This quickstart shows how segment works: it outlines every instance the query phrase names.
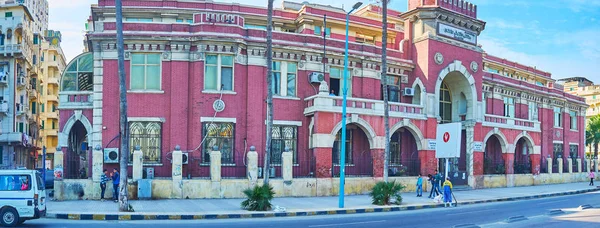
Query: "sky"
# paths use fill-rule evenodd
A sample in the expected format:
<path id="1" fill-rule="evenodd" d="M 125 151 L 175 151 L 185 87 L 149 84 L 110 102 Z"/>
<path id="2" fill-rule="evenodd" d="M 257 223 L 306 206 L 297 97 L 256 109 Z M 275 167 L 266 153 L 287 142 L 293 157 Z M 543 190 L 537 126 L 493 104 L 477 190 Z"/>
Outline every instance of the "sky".
<path id="1" fill-rule="evenodd" d="M 588 78 L 596 83 L 600 83 L 600 0 L 472 0 L 471 2 L 478 5 L 478 19 L 486 22 L 486 28 L 479 37 L 478 41 L 487 53 L 523 64 L 536 67 L 541 70 L 552 73 L 552 77 L 556 79 L 579 76 Z M 68 61 L 83 51 L 83 32 L 85 28 L 85 23 L 90 14 L 90 4 L 97 3 L 97 0 L 49 0 L 50 11 L 49 28 L 61 31 L 63 36 L 62 45 Z M 389 8 L 403 12 L 407 10 L 407 0 L 391 0 Z M 222 2 L 237 2 L 241 4 L 258 5 L 266 6 L 267 0 L 215 0 Z M 339 3 L 328 3 L 334 6 L 349 8 L 356 0 L 338 0 Z M 366 4 L 371 3 L 376 4 L 378 0 L 362 0 Z M 275 7 L 281 6 L 281 0 L 275 0 Z M 323 1 L 306 0 L 315 4 Z M 297 2 L 301 2 L 305 0 L 291 0 Z"/>

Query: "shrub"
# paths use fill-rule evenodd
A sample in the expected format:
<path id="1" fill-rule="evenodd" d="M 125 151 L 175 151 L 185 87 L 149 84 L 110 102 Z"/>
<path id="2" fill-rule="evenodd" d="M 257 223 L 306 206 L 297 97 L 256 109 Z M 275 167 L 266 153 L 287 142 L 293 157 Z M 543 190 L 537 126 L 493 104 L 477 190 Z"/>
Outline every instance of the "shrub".
<path id="1" fill-rule="evenodd" d="M 394 182 L 378 182 L 373 188 L 370 194 L 369 194 L 372 198 L 372 203 L 376 205 L 389 205 L 392 198 L 394 199 L 396 204 L 400 204 L 402 201 L 402 199 L 400 191 L 406 187 L 398 183 Z"/>
<path id="2" fill-rule="evenodd" d="M 247 189 L 243 191 L 247 198 L 241 204 L 241 208 L 252 211 L 266 211 L 270 210 L 272 206 L 271 201 L 273 198 L 275 193 L 270 185 L 266 185 L 260 186 L 256 185 L 253 189 Z"/>

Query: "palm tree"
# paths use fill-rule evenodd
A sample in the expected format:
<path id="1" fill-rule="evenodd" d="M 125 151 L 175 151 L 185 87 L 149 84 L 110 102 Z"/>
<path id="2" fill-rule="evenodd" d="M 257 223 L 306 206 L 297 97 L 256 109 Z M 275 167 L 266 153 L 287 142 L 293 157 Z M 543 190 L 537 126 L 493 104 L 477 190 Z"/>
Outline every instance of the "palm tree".
<path id="1" fill-rule="evenodd" d="M 120 128 L 121 140 L 120 149 L 121 153 L 119 165 L 120 165 L 120 178 L 118 198 L 119 204 L 119 211 L 130 211 L 130 206 L 128 202 L 127 175 L 127 168 L 129 145 L 129 133 L 127 123 L 127 103 L 125 81 L 124 54 L 122 12 L 122 4 L 121 0 L 116 0 L 115 4 L 116 6 L 116 26 L 117 34 L 116 36 L 117 40 L 118 62 L 119 87 L 120 91 Z"/>
<path id="2" fill-rule="evenodd" d="M 586 146 L 592 145 L 594 148 L 594 157 L 598 157 L 598 145 L 600 142 L 600 115 L 596 115 L 589 119 L 586 129 Z"/>
<path id="3" fill-rule="evenodd" d="M 263 182 L 264 186 L 269 184 L 269 172 L 270 163 L 272 134 L 273 118 L 273 99 L 272 76 L 272 24 L 273 8 L 274 0 L 268 0 L 268 7 L 267 30 L 267 78 L 267 122 L 266 141 L 264 161 L 263 174 L 264 177 Z"/>
<path id="4" fill-rule="evenodd" d="M 383 10 L 382 21 L 382 56 L 381 79 L 383 82 L 384 111 L 385 137 L 384 165 L 384 172 L 383 170 L 384 181 L 387 182 L 388 180 L 388 169 L 389 161 L 388 161 L 390 150 L 390 134 L 389 121 L 388 90 L 387 85 L 388 81 L 387 76 L 387 17 L 387 5 L 390 0 L 383 0 L 382 5 Z"/>

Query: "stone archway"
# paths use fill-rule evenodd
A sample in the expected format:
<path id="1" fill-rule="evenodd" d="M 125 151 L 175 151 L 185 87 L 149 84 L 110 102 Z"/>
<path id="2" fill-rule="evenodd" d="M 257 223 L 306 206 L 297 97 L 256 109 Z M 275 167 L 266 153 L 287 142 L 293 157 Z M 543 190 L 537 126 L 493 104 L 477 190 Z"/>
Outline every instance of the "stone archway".
<path id="1" fill-rule="evenodd" d="M 373 128 L 367 121 L 359 117 L 357 118 L 347 118 L 346 120 L 346 124 L 354 124 L 363 130 L 363 131 L 367 137 L 369 144 L 370 148 L 375 148 L 376 146 L 375 140 L 377 136 L 374 129 Z M 335 125 L 330 134 L 330 138 L 334 139 L 342 127 L 342 122 L 340 121 Z M 330 146 L 333 146 L 333 140 L 331 140 Z"/>
<path id="2" fill-rule="evenodd" d="M 452 103 L 459 104 L 461 97 L 461 93 L 464 94 L 466 101 L 466 106 L 465 119 L 468 120 L 475 119 L 476 115 L 475 108 L 477 100 L 477 91 L 475 85 L 475 79 L 469 72 L 465 66 L 463 66 L 461 61 L 456 60 L 450 64 L 439 73 L 435 89 L 435 101 L 439 104 L 435 106 L 435 112 L 436 116 L 440 116 L 440 98 L 441 94 L 440 90 L 444 82 L 450 91 Z M 459 113 L 459 105 L 452 105 L 452 122 L 461 121 L 460 116 L 463 113 Z"/>
<path id="3" fill-rule="evenodd" d="M 505 160 L 505 153 L 512 153 L 508 151 L 509 145 L 504 134 L 496 129 L 492 130 L 494 131 L 490 131 L 484 140 L 484 159 L 483 168 L 484 174 L 506 174 L 508 169 L 512 169 L 512 167 L 507 167 Z"/>

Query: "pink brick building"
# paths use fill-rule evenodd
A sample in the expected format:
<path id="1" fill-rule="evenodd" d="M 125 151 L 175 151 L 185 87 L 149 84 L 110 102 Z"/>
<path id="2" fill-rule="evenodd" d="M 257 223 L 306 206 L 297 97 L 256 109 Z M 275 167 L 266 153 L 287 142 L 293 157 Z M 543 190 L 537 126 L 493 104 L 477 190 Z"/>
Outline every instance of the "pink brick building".
<path id="1" fill-rule="evenodd" d="M 408 0 L 409 12 L 389 10 L 388 41 L 382 41 L 380 7 L 367 5 L 351 15 L 349 45 L 348 137 L 346 142 L 340 142 L 338 135 L 342 125 L 340 88 L 343 82 L 344 26 L 345 12 L 341 9 L 309 4 L 286 3 L 274 12 L 273 44 L 275 80 L 273 149 L 274 177 L 280 177 L 280 153 L 287 147 L 294 152 L 294 177 L 332 178 L 339 174 L 340 143 L 347 143 L 347 175 L 377 177 L 383 176 L 383 155 L 385 143 L 381 78 L 381 43 L 388 42 L 388 74 L 389 79 L 391 140 L 390 176 L 407 176 L 426 175 L 439 168 L 435 153 L 436 126 L 440 123 L 462 122 L 461 158 L 449 162 L 454 184 L 484 187 L 486 175 L 537 174 L 547 172 L 546 157 L 563 157 L 566 171 L 567 158 L 583 157 L 585 99 L 563 92 L 547 72 L 487 54 L 477 42 L 478 35 L 485 30 L 485 22 L 477 19 L 477 6 L 461 0 Z M 170 154 L 178 144 L 187 156 L 182 175 L 194 178 L 209 178 L 208 150 L 217 145 L 223 155 L 222 177 L 227 178 L 245 178 L 245 153 L 254 145 L 262 162 L 266 128 L 266 8 L 208 1 L 182 1 L 124 0 L 124 32 L 131 146 L 140 145 L 144 154 L 144 168 L 154 168 L 155 177 L 171 177 Z M 64 153 L 65 178 L 76 178 L 79 169 L 91 170 L 92 164 L 103 162 L 107 169 L 119 166 L 108 154 L 119 147 L 119 100 L 114 0 L 100 0 L 92 8 L 87 44 L 89 50 L 71 62 L 63 75 L 60 99 L 60 124 L 59 145 Z M 103 161 L 92 161 L 91 152 L 96 146 L 106 152 Z M 323 22 L 323 15 L 327 15 L 327 26 Z M 323 59 L 324 35 L 326 54 Z"/>

